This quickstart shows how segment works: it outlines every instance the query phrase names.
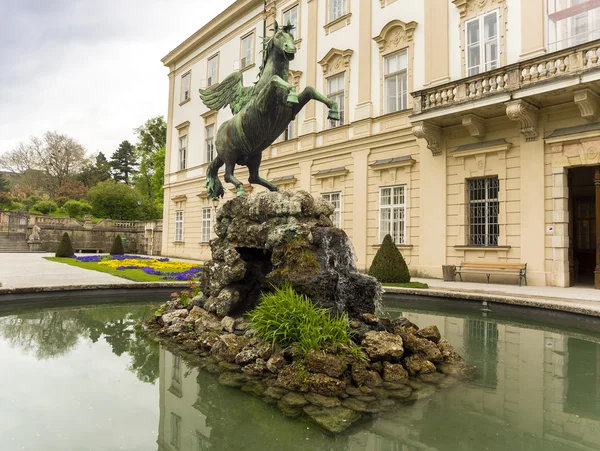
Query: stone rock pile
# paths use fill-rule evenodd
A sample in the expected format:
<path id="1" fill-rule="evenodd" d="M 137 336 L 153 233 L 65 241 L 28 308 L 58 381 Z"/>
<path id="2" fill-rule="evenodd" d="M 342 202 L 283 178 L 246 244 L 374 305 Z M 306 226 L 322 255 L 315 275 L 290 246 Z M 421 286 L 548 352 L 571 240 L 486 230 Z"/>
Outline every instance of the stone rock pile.
<path id="1" fill-rule="evenodd" d="M 352 319 L 363 313 L 373 313 L 381 299 L 382 291 L 381 286 L 375 278 L 358 272 L 351 243 L 344 231 L 333 227 L 330 216 L 333 212 L 333 205 L 321 198 L 315 198 L 305 191 L 280 191 L 276 192 L 263 192 L 227 201 L 217 212 L 215 230 L 217 238 L 211 241 L 212 260 L 206 264 L 200 282 L 202 297 L 201 302 L 206 310 L 222 318 L 226 316 L 237 317 L 252 309 L 258 301 L 261 292 L 270 289 L 271 285 L 282 286 L 289 282 L 297 293 L 307 295 L 317 306 L 331 309 L 332 313 L 347 313 Z"/>
<path id="2" fill-rule="evenodd" d="M 163 316 L 154 317 L 145 324 L 147 330 L 163 339 L 166 344 L 186 351 L 195 357 L 195 364 L 217 375 L 221 384 L 239 388 L 277 406 L 284 415 L 293 417 L 305 415 L 322 427 L 334 433 L 341 432 L 357 421 L 434 394 L 438 390 L 448 387 L 463 379 L 472 378 L 476 372 L 475 368 L 468 365 L 447 340 L 442 339 L 436 325 L 420 329 L 404 317 L 393 320 L 381 318 L 369 313 L 362 314 L 350 322 L 350 327 L 356 332 L 355 341 L 363 347 L 364 355 L 355 355 L 345 346 L 332 346 L 320 351 L 310 351 L 305 355 L 293 346 L 283 349 L 255 338 L 248 322 L 245 318 L 219 317 L 196 305 L 185 307 L 176 299 L 168 302 Z"/>

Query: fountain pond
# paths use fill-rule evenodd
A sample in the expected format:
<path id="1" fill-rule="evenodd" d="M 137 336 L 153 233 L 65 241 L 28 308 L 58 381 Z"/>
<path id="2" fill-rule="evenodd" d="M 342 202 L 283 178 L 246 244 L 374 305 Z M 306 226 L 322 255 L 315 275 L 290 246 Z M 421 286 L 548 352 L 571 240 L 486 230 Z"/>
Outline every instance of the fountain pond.
<path id="1" fill-rule="evenodd" d="M 186 358 L 136 334 L 133 325 L 153 314 L 148 303 L 59 307 L 0 312 L 0 386 L 0 450 L 23 450 L 282 450 L 502 450 L 555 451 L 600 449 L 600 334 L 543 321 L 543 314 L 525 315 L 511 308 L 500 314 L 455 308 L 462 303 L 453 303 L 451 308 L 389 295 L 384 300 L 391 317 L 404 316 L 419 326 L 434 324 L 468 361 L 480 367 L 481 377 L 473 382 L 466 382 L 363 422 L 334 437 L 305 422 L 283 417 L 277 409 L 237 389 L 220 386 L 215 376 L 186 363 Z M 598 329 L 593 320 L 586 320 L 587 324 Z"/>

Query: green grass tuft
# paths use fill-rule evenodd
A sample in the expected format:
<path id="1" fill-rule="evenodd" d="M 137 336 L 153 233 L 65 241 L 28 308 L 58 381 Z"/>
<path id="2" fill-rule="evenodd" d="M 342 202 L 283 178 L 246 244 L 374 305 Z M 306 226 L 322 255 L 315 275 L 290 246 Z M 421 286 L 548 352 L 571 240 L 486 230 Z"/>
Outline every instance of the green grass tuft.
<path id="1" fill-rule="evenodd" d="M 424 283 L 416 282 L 410 282 L 406 283 L 383 283 L 384 288 L 385 286 L 393 287 L 412 288 L 425 289 L 429 288 L 428 284 Z"/>
<path id="2" fill-rule="evenodd" d="M 348 327 L 348 320 L 347 315 L 338 315 L 332 318 L 327 309 L 317 308 L 306 296 L 296 293 L 291 285 L 287 284 L 281 288 L 275 288 L 275 292 L 262 294 L 260 303 L 249 315 L 252 328 L 257 336 L 265 341 L 275 343 L 283 347 L 295 345 L 304 353 L 312 349 L 319 350 L 330 344 L 351 344 L 351 333 Z"/>

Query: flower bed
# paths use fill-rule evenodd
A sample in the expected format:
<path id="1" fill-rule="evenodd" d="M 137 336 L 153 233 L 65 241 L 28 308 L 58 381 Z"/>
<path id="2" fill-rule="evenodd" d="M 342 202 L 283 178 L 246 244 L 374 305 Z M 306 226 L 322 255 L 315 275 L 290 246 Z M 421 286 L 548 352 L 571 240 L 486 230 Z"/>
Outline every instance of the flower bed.
<path id="1" fill-rule="evenodd" d="M 190 280 L 199 276 L 202 270 L 202 266 L 196 263 L 189 263 L 172 261 L 168 258 L 161 258 L 147 257 L 132 255 L 118 255 L 108 256 L 94 255 L 92 256 L 85 256 L 75 257 L 76 261 L 83 263 L 96 263 L 100 266 L 107 267 L 119 271 L 131 269 L 138 269 L 149 275 L 162 276 L 161 280 Z"/>

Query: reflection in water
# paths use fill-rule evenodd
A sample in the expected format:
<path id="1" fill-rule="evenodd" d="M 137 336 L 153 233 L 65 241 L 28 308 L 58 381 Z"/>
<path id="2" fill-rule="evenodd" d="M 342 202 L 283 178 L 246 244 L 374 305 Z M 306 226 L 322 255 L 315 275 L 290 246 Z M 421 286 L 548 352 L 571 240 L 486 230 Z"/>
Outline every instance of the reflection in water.
<path id="1" fill-rule="evenodd" d="M 600 336 L 578 334 L 498 320 L 404 311 L 402 315 L 421 326 L 436 324 L 442 333 L 471 363 L 480 366 L 482 377 L 473 383 L 461 384 L 352 428 L 348 434 L 335 437 L 328 436 L 310 423 L 284 418 L 279 410 L 240 390 L 221 386 L 214 375 L 188 365 L 182 357 L 136 335 L 133 325 L 152 313 L 148 307 L 131 306 L 43 310 L 0 318 L 0 350 L 5 343 L 40 360 L 36 365 L 44 370 L 43 405 L 54 406 L 55 417 L 64 416 L 66 420 L 43 417 L 41 421 L 63 428 L 63 434 L 71 433 L 70 429 L 83 432 L 82 438 L 72 437 L 69 442 L 51 431 L 34 443 L 31 437 L 11 449 L 11 443 L 0 441 L 0 450 L 20 449 L 24 442 L 34 449 L 115 449 L 112 434 L 96 434 L 88 425 L 103 424 L 106 430 L 130 441 L 123 449 L 148 450 L 148 440 L 160 451 L 237 450 L 397 451 L 512 450 L 543 451 L 600 450 Z M 6 436 L 30 436 L 32 423 L 46 412 L 30 395 L 31 385 L 18 387 L 19 378 L 5 372 L 4 384 L 17 384 L 12 389 L 19 394 L 14 402 L 6 392 L 2 402 L 12 402 L 2 418 L 0 432 Z M 84 422 L 72 429 L 74 407 L 64 410 L 63 405 L 69 394 L 77 400 L 85 399 Z M 120 395 L 120 380 L 125 367 L 138 377 L 127 389 L 130 396 Z M 15 375 L 36 368 L 26 359 L 11 367 Z M 158 379 L 159 399 L 138 388 Z M 94 378 L 80 370 L 96 363 L 103 365 Z M 150 412 L 148 405 L 159 406 L 159 412 L 145 415 L 121 412 Z M 109 349 L 121 359 L 100 358 Z M 74 372 L 60 371 L 65 365 L 73 365 Z M 127 428 L 129 435 L 118 432 L 120 424 Z M 158 441 L 152 434 L 158 424 Z M 95 399 L 88 394 L 103 393 Z M 73 386 L 65 393 L 64 384 Z M 110 426 L 113 417 L 120 422 Z M 86 442 L 93 439 L 95 448 Z M 44 432 L 38 423 L 36 431 Z"/>
<path id="2" fill-rule="evenodd" d="M 134 326 L 151 315 L 149 306 L 126 306 L 94 307 L 74 309 L 43 310 L 0 318 L 0 336 L 12 346 L 17 347 L 41 360 L 58 358 L 70 353 L 81 340 L 88 340 L 96 344 L 101 337 L 109 344 L 114 354 L 119 356 L 127 352 L 131 357 L 130 368 L 142 382 L 154 383 L 158 377 L 158 354 L 155 349 L 157 345 L 140 337 L 134 330 Z"/>

